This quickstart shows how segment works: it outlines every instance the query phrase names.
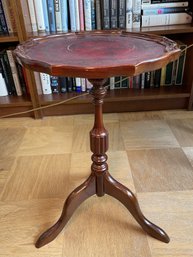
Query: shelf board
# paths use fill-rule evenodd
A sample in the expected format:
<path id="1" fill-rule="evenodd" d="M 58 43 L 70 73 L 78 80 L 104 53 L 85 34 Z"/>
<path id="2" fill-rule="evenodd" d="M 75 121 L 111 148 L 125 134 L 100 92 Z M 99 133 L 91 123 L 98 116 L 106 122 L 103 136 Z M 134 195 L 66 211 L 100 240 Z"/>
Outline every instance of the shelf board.
<path id="1" fill-rule="evenodd" d="M 192 33 L 193 31 L 193 25 L 191 24 L 184 24 L 182 25 L 178 25 L 162 26 L 148 27 L 140 28 L 140 32 L 147 33 L 152 33 L 160 35 L 175 34 L 188 33 Z"/>
<path id="2" fill-rule="evenodd" d="M 32 106 L 32 102 L 28 99 L 30 98 L 26 96 L 1 96 L 0 99 L 0 108 L 5 107 L 17 107 Z"/>
<path id="3" fill-rule="evenodd" d="M 190 93 L 183 91 L 185 90 L 181 87 L 163 87 L 159 88 L 152 88 L 143 90 L 139 89 L 123 89 L 109 90 L 106 97 L 105 98 L 105 102 L 113 102 L 126 101 L 131 100 L 129 101 L 142 100 L 160 99 L 181 98 L 188 98 L 190 95 Z M 74 99 L 63 104 L 72 104 L 77 103 L 82 104 L 91 102 L 91 95 L 81 96 L 81 93 L 72 92 L 68 93 L 64 94 L 59 94 L 41 95 L 40 98 L 41 105 L 47 105 L 58 102 L 63 101 L 75 96 L 80 95 L 80 98 Z"/>
<path id="4" fill-rule="evenodd" d="M 12 33 L 8 34 L 0 34 L 0 43 L 14 42 L 18 42 L 19 40 L 17 34 L 18 33 Z"/>

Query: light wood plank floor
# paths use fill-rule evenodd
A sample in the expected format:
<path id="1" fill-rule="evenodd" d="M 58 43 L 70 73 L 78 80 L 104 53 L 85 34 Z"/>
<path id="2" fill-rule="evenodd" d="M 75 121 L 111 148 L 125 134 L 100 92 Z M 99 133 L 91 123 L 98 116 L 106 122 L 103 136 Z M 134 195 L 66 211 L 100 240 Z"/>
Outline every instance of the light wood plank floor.
<path id="1" fill-rule="evenodd" d="M 42 232 L 56 221 L 60 214 L 64 201 L 70 192 L 84 180 L 90 172 L 89 132 L 93 122 L 93 115 L 80 115 L 57 117 L 48 117 L 41 120 L 34 120 L 30 118 L 17 118 L 0 120 L 0 257 L 111 257 L 193 257 L 193 113 L 184 110 L 169 111 L 110 114 L 105 114 L 105 125 L 110 134 L 109 167 L 111 174 L 137 194 L 142 210 L 147 218 L 167 231 L 171 239 L 169 244 L 162 243 L 146 235 L 124 207 L 116 200 L 107 196 L 100 198 L 93 196 L 80 206 L 59 236 L 50 244 L 40 249 L 34 247 L 35 241 Z"/>

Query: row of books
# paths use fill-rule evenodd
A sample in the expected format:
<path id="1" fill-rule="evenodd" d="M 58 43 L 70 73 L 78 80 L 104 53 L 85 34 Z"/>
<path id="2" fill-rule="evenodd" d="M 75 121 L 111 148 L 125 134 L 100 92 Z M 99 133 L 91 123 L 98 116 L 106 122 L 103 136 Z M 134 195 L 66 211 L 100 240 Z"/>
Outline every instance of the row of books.
<path id="1" fill-rule="evenodd" d="M 190 11 L 189 6 L 189 2 L 187 1 L 173 0 L 142 0 L 141 10 L 137 11 L 141 13 L 141 18 L 139 26 L 144 27 L 154 26 L 171 25 L 183 24 L 187 24 L 192 22 L 192 14 Z"/>
<path id="2" fill-rule="evenodd" d="M 123 88 L 137 89 L 154 88 L 158 88 L 162 86 L 182 85 L 183 80 L 184 70 L 186 55 L 186 49 L 187 45 L 179 42 L 179 46 L 182 51 L 179 59 L 158 70 L 147 72 L 141 74 L 133 77 L 122 77 L 124 76 L 111 77 L 107 82 L 108 88 L 111 90 Z M 88 80 L 83 78 L 58 77 L 49 75 L 44 73 L 35 73 L 36 82 L 39 94 L 54 94 L 70 92 L 85 92 L 91 90 L 92 86 Z"/>
<path id="3" fill-rule="evenodd" d="M 6 50 L 2 50 L 0 53 L 0 96 L 15 95 L 20 96 L 24 94 L 28 93 L 27 84 L 26 74 L 24 69 L 16 62 L 15 61 L 13 54 L 13 50 L 12 49 L 8 49 Z"/>
<path id="4" fill-rule="evenodd" d="M 16 23 L 14 17 L 14 12 L 12 8 L 11 3 L 12 0 L 0 0 L 0 34 L 6 34 L 13 33 L 17 31 L 16 27 Z"/>
<path id="5" fill-rule="evenodd" d="M 191 23 L 192 19 L 192 16 L 189 11 L 188 6 L 188 1 L 170 0 L 169 1 L 163 0 L 154 1 L 150 0 L 76 0 L 28 0 L 28 4 L 31 21 L 32 31 L 35 32 L 67 32 L 68 30 L 75 31 L 88 31 L 96 29 L 126 29 L 143 27 L 161 25 L 167 25 Z"/>

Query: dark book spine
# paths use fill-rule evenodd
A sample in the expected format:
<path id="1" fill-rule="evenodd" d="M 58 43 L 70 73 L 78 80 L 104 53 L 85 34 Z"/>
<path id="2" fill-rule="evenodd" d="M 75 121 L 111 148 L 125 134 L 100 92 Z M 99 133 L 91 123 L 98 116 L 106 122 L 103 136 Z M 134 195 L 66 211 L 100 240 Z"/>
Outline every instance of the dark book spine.
<path id="1" fill-rule="evenodd" d="M 11 69 L 8 58 L 6 51 L 3 51 L 1 54 L 1 62 L 4 74 L 4 76 L 6 84 L 8 90 L 8 94 L 13 95 L 11 94 L 16 95 L 16 91 L 14 82 Z"/>
<path id="2" fill-rule="evenodd" d="M 67 91 L 67 78 L 65 77 L 59 77 L 60 92 L 62 93 L 66 93 Z"/>
<path id="3" fill-rule="evenodd" d="M 92 30 L 95 30 L 96 28 L 96 8 L 95 1 L 93 0 L 91 2 L 91 16 Z"/>
<path id="4" fill-rule="evenodd" d="M 110 29 L 110 7 L 109 0 L 102 0 L 102 14 L 103 20 L 102 18 L 103 22 L 103 29 Z"/>
<path id="5" fill-rule="evenodd" d="M 117 9 L 118 11 L 118 5 L 117 0 L 110 0 L 110 17 L 111 29 L 117 29 L 118 27 L 118 14 Z"/>
<path id="6" fill-rule="evenodd" d="M 56 76 L 51 76 L 50 79 L 52 93 L 59 93 L 59 78 Z"/>
<path id="7" fill-rule="evenodd" d="M 172 78 L 173 64 L 175 63 L 171 62 L 168 64 L 167 63 L 166 70 L 166 75 L 165 84 L 167 85 L 171 85 L 172 83 Z"/>
<path id="8" fill-rule="evenodd" d="M 181 0 L 151 0 L 151 4 L 164 3 L 172 3 L 175 2 L 173 3 L 178 2 L 184 2 Z"/>
<path id="9" fill-rule="evenodd" d="M 178 85 L 182 85 L 184 72 L 185 63 L 186 55 L 186 50 L 185 50 L 187 46 L 188 45 L 181 45 L 180 48 L 182 50 L 180 56 L 178 60 L 177 70 L 176 75 L 176 79 L 175 84 Z"/>
<path id="10" fill-rule="evenodd" d="M 73 90 L 73 79 L 71 77 L 67 77 L 67 90 L 68 92 L 72 92 Z"/>
<path id="11" fill-rule="evenodd" d="M 0 0 L 0 21 L 1 33 L 3 33 L 7 34 L 8 33 L 8 29 L 5 16 L 2 4 L 2 1 Z"/>
<path id="12" fill-rule="evenodd" d="M 27 91 L 26 89 L 26 85 L 23 72 L 22 66 L 17 62 L 16 63 L 17 69 L 20 82 L 23 94 L 25 95 Z"/>
<path id="13" fill-rule="evenodd" d="M 48 14 L 48 18 L 49 22 L 50 32 L 56 32 L 56 26 L 55 11 L 54 0 L 47 0 Z"/>
<path id="14" fill-rule="evenodd" d="M 156 88 L 160 87 L 161 75 L 161 69 L 159 69 L 155 71 L 154 76 L 154 87 Z"/>
<path id="15" fill-rule="evenodd" d="M 150 88 L 151 80 L 151 72 L 145 72 L 145 77 L 144 88 Z"/>
<path id="16" fill-rule="evenodd" d="M 119 3 L 118 14 L 118 18 L 119 28 L 121 29 L 125 29 L 126 27 L 126 0 L 119 0 L 118 5 Z"/>

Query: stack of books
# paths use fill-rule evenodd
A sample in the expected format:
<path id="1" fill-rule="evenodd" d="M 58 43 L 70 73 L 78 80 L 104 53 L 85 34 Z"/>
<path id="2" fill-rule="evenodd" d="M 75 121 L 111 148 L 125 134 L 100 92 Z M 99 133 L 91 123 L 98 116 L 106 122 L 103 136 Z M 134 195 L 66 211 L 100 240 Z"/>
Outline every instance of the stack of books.
<path id="1" fill-rule="evenodd" d="M 188 1 L 172 0 L 142 0 L 142 7 L 141 5 L 142 12 L 141 23 L 141 27 L 158 26 L 168 25 L 187 24 L 192 22 L 192 16 L 188 7 L 189 3 Z"/>
<path id="2" fill-rule="evenodd" d="M 27 87 L 25 69 L 24 69 L 16 62 L 15 61 L 13 55 L 13 50 L 11 49 L 5 49 L 0 52 L 0 96 L 15 95 L 20 96 L 24 94 L 29 93 Z"/>

